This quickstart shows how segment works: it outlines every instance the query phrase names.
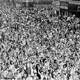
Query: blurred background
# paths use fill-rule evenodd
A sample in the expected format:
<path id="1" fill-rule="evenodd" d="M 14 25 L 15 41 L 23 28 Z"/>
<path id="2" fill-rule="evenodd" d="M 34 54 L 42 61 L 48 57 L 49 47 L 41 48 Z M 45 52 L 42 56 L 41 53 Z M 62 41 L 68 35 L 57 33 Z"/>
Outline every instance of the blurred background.
<path id="1" fill-rule="evenodd" d="M 79 17 L 80 11 L 80 0 L 0 0 L 1 5 L 3 3 L 5 3 L 11 6 L 18 7 L 28 7 L 26 8 L 31 7 L 49 7 L 49 6 L 53 7 L 53 8 L 58 15 L 73 15 L 74 14 Z"/>

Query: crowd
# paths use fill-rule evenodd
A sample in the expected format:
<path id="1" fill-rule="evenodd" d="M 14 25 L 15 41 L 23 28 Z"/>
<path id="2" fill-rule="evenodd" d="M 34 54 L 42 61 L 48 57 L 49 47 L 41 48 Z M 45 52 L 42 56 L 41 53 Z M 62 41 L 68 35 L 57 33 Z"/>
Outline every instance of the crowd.
<path id="1" fill-rule="evenodd" d="M 35 7 L 33 8 L 14 8 L 7 5 L 0 5 L 0 80 L 9 80 L 13 79 L 18 80 L 80 80 L 80 19 L 75 16 L 76 15 L 68 16 L 55 16 L 54 10 L 51 8 L 52 9 L 42 8 L 40 9 Z"/>

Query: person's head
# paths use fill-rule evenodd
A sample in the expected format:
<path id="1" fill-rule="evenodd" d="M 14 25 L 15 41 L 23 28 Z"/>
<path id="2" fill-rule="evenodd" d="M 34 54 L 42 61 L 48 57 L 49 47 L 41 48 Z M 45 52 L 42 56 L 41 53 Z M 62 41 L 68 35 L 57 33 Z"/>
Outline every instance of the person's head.
<path id="1" fill-rule="evenodd" d="M 75 14 L 73 14 L 74 19 L 75 18 Z"/>

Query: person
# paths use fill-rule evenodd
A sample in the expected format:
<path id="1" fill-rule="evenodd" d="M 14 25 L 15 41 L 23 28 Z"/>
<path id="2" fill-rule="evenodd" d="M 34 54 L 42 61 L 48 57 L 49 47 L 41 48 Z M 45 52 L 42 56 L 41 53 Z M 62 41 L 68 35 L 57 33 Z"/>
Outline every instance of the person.
<path id="1" fill-rule="evenodd" d="M 55 15 L 57 15 L 57 11 L 56 10 L 54 11 Z"/>
<path id="2" fill-rule="evenodd" d="M 30 76 L 25 80 L 33 80 L 31 76 Z"/>

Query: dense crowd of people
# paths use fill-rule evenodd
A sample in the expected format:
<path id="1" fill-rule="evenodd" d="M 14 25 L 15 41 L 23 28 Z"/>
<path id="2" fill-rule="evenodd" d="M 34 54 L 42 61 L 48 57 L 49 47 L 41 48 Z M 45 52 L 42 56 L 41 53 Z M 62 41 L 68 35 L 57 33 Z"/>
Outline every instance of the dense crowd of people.
<path id="1" fill-rule="evenodd" d="M 75 16 L 76 15 L 66 16 L 55 16 L 55 14 L 53 8 L 42 8 L 40 9 L 35 7 L 33 8 L 14 8 L 7 5 L 1 5 L 0 8 L 0 80 L 8 80 L 12 79 L 19 80 L 80 80 L 80 19 Z"/>

